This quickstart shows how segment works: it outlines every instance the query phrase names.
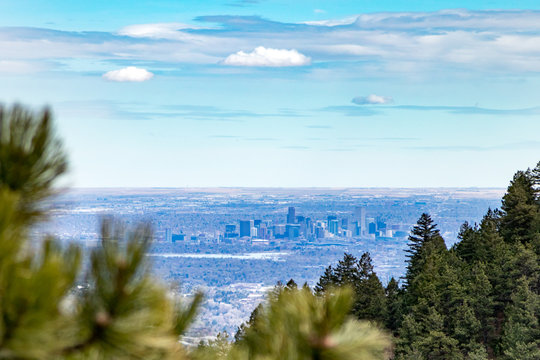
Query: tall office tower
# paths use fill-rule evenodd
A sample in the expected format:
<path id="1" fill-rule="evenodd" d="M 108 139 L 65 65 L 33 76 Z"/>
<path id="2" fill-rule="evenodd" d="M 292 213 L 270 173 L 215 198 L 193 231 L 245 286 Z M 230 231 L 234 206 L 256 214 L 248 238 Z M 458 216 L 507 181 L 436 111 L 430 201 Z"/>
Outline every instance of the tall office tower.
<path id="1" fill-rule="evenodd" d="M 329 228 L 330 224 L 330 222 L 333 220 L 337 220 L 337 216 L 331 215 L 330 214 L 327 218 L 327 223 Z"/>
<path id="2" fill-rule="evenodd" d="M 339 223 L 337 219 L 333 219 L 328 221 L 328 231 L 333 234 L 336 235 L 338 234 L 339 228 Z"/>
<path id="3" fill-rule="evenodd" d="M 310 235 L 313 234 L 314 228 L 312 220 L 309 217 L 305 219 L 306 229 L 306 235 Z"/>
<path id="4" fill-rule="evenodd" d="M 367 233 L 366 214 L 365 207 L 357 206 L 355 209 L 354 213 L 355 219 L 358 223 L 359 228 L 360 226 L 360 232 L 362 232 L 358 235 L 366 235 Z"/>
<path id="5" fill-rule="evenodd" d="M 376 223 L 374 222 L 370 222 L 368 226 L 369 228 L 369 234 L 375 234 L 377 230 Z"/>
<path id="6" fill-rule="evenodd" d="M 325 237 L 325 231 L 324 227 L 320 226 L 316 226 L 315 229 L 315 233 L 316 237 L 320 239 Z"/>
<path id="7" fill-rule="evenodd" d="M 242 237 L 247 236 L 247 237 L 251 236 L 251 228 L 255 227 L 254 226 L 254 221 L 252 220 L 248 220 L 242 221 L 241 219 L 240 224 L 240 237 Z"/>
<path id="8" fill-rule="evenodd" d="M 342 226 L 341 224 L 342 229 L 343 229 L 347 230 L 348 228 L 349 221 L 348 218 L 343 218 L 342 221 Z"/>
<path id="9" fill-rule="evenodd" d="M 166 228 L 165 231 L 165 242 L 171 243 L 172 241 L 172 230 L 170 228 Z"/>
<path id="10" fill-rule="evenodd" d="M 293 207 L 289 207 L 288 209 L 287 222 L 288 224 L 292 224 L 296 223 L 295 208 Z"/>

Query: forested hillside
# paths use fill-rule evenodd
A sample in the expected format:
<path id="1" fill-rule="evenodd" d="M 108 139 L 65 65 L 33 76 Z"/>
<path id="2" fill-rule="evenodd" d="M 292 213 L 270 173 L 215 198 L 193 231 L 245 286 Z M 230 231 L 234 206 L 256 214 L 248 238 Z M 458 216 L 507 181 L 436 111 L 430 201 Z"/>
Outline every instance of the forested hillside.
<path id="1" fill-rule="evenodd" d="M 315 293 L 323 293 L 336 286 L 349 285 L 355 289 L 356 298 L 352 312 L 357 318 L 371 320 L 394 334 L 394 359 L 540 359 L 540 162 L 534 169 L 516 172 L 503 198 L 501 210 L 489 210 L 479 224 L 462 224 L 458 244 L 448 250 L 433 219 L 427 214 L 421 215 L 409 238 L 407 274 L 401 279 L 391 279 L 385 288 L 374 272 L 368 252 L 357 259 L 348 253 L 336 266 L 326 269 L 315 289 Z"/>

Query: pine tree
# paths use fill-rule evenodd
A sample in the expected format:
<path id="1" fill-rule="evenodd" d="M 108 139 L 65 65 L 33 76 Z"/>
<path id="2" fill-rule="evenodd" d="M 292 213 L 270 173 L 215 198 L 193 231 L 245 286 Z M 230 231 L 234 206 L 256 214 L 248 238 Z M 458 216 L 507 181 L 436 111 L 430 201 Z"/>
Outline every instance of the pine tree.
<path id="1" fill-rule="evenodd" d="M 535 188 L 535 181 L 530 171 L 518 171 L 515 175 L 502 200 L 502 207 L 503 215 L 501 219 L 500 231 L 505 240 L 510 243 L 520 242 L 523 243 L 529 243 L 536 238 L 540 229 L 538 223 L 540 208 L 537 197 L 537 191 Z"/>
<path id="2" fill-rule="evenodd" d="M 516 290 L 512 296 L 512 304 L 505 310 L 506 320 L 503 329 L 502 344 L 501 342 L 502 352 L 506 359 L 519 360 L 525 360 L 540 359 L 540 295 L 535 293 L 530 290 L 528 280 L 524 276 L 520 280 Z"/>
<path id="3" fill-rule="evenodd" d="M 324 274 L 320 277 L 318 282 L 315 287 L 314 290 L 316 294 L 321 294 L 332 287 L 337 285 L 337 281 L 338 281 L 334 273 L 334 270 L 330 264 L 325 270 Z"/>
<path id="4" fill-rule="evenodd" d="M 428 214 L 423 213 L 420 217 L 416 225 L 414 226 L 408 239 L 409 240 L 408 249 L 406 250 L 408 261 L 407 271 L 404 286 L 408 287 L 413 280 L 420 272 L 423 265 L 423 260 L 424 256 L 423 251 L 427 244 L 434 243 L 434 248 L 441 249 L 446 249 L 446 247 L 438 229 L 437 226 Z"/>
<path id="5" fill-rule="evenodd" d="M 89 273 L 81 277 L 80 267 L 81 251 L 75 244 L 64 249 L 48 236 L 37 244 L 30 244 L 27 230 L 46 214 L 43 202 L 54 194 L 53 183 L 66 170 L 66 162 L 59 140 L 53 135 L 50 114 L 47 110 L 37 114 L 16 106 L 9 110 L 0 109 L 0 358 L 19 359 L 129 359 L 143 357 L 147 359 L 185 358 L 178 339 L 192 319 L 200 302 L 200 294 L 190 306 L 184 307 L 170 296 L 167 288 L 162 286 L 151 277 L 145 254 L 151 235 L 148 227 L 141 227 L 129 233 L 104 221 L 102 231 L 102 244 L 91 253 Z M 90 286 L 81 293 L 74 291 L 78 278 L 86 279 Z"/>
<path id="6" fill-rule="evenodd" d="M 52 186 L 55 180 L 67 170 L 67 160 L 62 148 L 62 143 L 55 135 L 53 130 L 51 113 L 49 109 L 45 109 L 37 114 L 24 108 L 19 105 L 15 105 L 8 110 L 0 105 L 0 185 L 3 190 L 16 194 L 19 198 L 17 202 L 17 210 L 16 214 L 23 223 L 29 225 L 45 214 L 43 206 L 43 201 L 55 193 Z"/>
<path id="7" fill-rule="evenodd" d="M 399 284 L 393 276 L 388 283 L 385 289 L 386 301 L 386 309 L 385 324 L 386 328 L 396 334 L 399 328 L 402 315 L 402 293 L 399 287 Z"/>
<path id="8" fill-rule="evenodd" d="M 333 291 L 327 291 L 323 296 L 317 296 L 305 289 L 282 291 L 276 295 L 272 294 L 257 317 L 253 325 L 247 329 L 243 341 L 237 344 L 229 356 L 234 359 L 317 359 L 322 360 L 327 359 L 354 360 L 384 359 L 389 343 L 387 337 L 381 332 L 367 323 L 360 322 L 349 316 L 353 295 L 352 290 L 345 288 Z"/>
<path id="9" fill-rule="evenodd" d="M 255 322 L 262 309 L 262 303 L 260 303 L 251 313 L 249 318 L 247 322 L 242 323 L 239 327 L 234 337 L 234 342 L 238 342 L 242 341 L 248 328 L 250 328 Z"/>
<path id="10" fill-rule="evenodd" d="M 201 341 L 197 347 L 190 352 L 189 356 L 190 360 L 225 360 L 229 358 L 233 346 L 230 340 L 230 335 L 226 332 L 220 332 L 214 339 L 206 341 Z"/>
<path id="11" fill-rule="evenodd" d="M 374 270 L 370 254 L 366 252 L 358 259 L 351 254 L 345 253 L 343 259 L 339 261 L 335 268 L 329 266 L 321 277 L 315 289 L 316 294 L 321 294 L 336 287 L 340 287 L 347 286 L 353 288 L 355 292 L 355 301 L 351 311 L 360 319 L 378 321 L 376 322 L 383 323 L 385 319 L 386 307 L 386 299 L 383 287 Z"/>

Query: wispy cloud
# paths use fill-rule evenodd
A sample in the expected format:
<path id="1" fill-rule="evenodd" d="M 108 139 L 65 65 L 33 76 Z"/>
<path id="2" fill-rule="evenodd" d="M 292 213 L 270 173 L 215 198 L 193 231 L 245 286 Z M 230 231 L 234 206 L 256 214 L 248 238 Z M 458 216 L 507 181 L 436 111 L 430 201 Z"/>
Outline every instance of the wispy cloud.
<path id="1" fill-rule="evenodd" d="M 87 116 L 98 117 L 120 120 L 140 120 L 145 121 L 169 119 L 204 121 L 235 122 L 241 122 L 261 118 L 284 117 L 288 118 L 291 117 L 288 113 L 267 113 L 205 105 L 166 105 L 156 104 L 152 105 L 147 103 L 118 102 L 105 100 L 98 100 L 94 101 L 70 101 L 57 104 L 60 111 L 64 114 L 74 117 Z"/>
<path id="2" fill-rule="evenodd" d="M 321 111 L 334 112 L 341 113 L 346 116 L 371 116 L 376 115 L 381 113 L 379 108 L 375 109 L 371 107 L 363 107 L 344 105 L 342 106 L 330 106 L 320 109 Z"/>
<path id="3" fill-rule="evenodd" d="M 395 109 L 419 111 L 441 111 L 455 114 L 500 115 L 529 115 L 540 114 L 540 107 L 509 109 L 504 109 L 486 108 L 474 106 L 433 106 L 411 105 L 401 105 L 392 107 Z"/>
<path id="4" fill-rule="evenodd" d="M 118 35 L 122 35 L 137 38 L 168 39 L 175 40 L 182 40 L 186 38 L 186 34 L 181 30 L 198 29 L 202 27 L 179 23 L 174 22 L 172 23 L 162 23 L 140 24 L 132 25 L 122 28 L 118 31 Z"/>
<path id="5" fill-rule="evenodd" d="M 540 149 L 540 141 L 524 141 L 520 142 L 517 142 L 501 144 L 490 146 L 462 145 L 446 145 L 426 146 L 422 146 L 408 147 L 408 149 L 418 150 L 423 151 L 438 151 L 461 152 L 474 152 L 497 151 L 510 151 L 515 150 Z"/>
<path id="6" fill-rule="evenodd" d="M 363 67 L 372 76 L 384 76 L 390 73 L 407 73 L 436 71 L 440 70 L 506 73 L 540 72 L 539 52 L 540 46 L 540 11 L 519 10 L 513 11 L 485 11 L 447 10 L 434 12 L 407 12 L 362 14 L 347 18 L 305 23 L 278 22 L 255 16 L 202 16 L 194 19 L 204 26 L 175 23 L 136 24 L 125 27 L 116 32 L 74 32 L 32 28 L 0 27 L 0 45 L 3 61 L 60 61 L 67 58 L 109 61 L 134 60 L 168 64 L 229 65 L 275 67 L 313 64 L 313 70 L 320 64 L 329 64 L 327 68 L 347 66 Z"/>
<path id="7" fill-rule="evenodd" d="M 474 106 L 435 106 L 413 105 L 378 106 L 377 108 L 352 106 L 342 105 L 344 106 L 329 106 L 320 110 L 341 113 L 347 116 L 370 116 L 384 113 L 390 110 L 422 111 L 437 112 L 444 112 L 454 114 L 485 115 L 498 115 L 502 116 L 507 115 L 521 115 L 525 116 L 530 115 L 540 114 L 540 107 L 509 109 L 504 109 L 486 108 Z"/>
<path id="8" fill-rule="evenodd" d="M 358 105 L 374 105 L 389 104 L 393 103 L 393 99 L 392 97 L 376 95 L 375 94 L 371 94 L 367 96 L 359 96 L 355 97 L 352 99 L 352 103 L 354 103 Z"/>

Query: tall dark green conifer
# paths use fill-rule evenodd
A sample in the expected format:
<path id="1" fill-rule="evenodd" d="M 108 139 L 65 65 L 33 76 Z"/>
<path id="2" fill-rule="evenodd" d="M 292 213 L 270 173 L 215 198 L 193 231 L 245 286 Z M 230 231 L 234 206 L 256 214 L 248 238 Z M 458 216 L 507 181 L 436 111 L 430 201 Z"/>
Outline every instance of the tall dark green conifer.
<path id="1" fill-rule="evenodd" d="M 353 313 L 360 319 L 365 319 L 377 321 L 383 323 L 386 317 L 386 299 L 384 289 L 373 268 L 372 260 L 369 253 L 363 253 L 359 260 L 351 254 L 345 253 L 343 259 L 339 261 L 335 268 L 329 266 L 321 277 L 315 289 L 316 294 L 322 294 L 333 288 L 347 286 L 355 290 L 355 301 L 352 308 Z"/>
<path id="2" fill-rule="evenodd" d="M 535 181 L 530 171 L 518 171 L 515 175 L 503 198 L 501 208 L 503 212 L 501 219 L 500 230 L 501 234 L 506 241 L 510 243 L 520 242 L 525 244 L 531 242 L 537 238 L 539 229 L 538 229 L 540 213 L 540 205 L 537 198 L 537 192 L 535 188 Z"/>
<path id="3" fill-rule="evenodd" d="M 505 359 L 520 360 L 527 360 L 540 359 L 540 295 L 530 290 L 530 286 L 527 279 L 524 277 L 519 280 L 517 288 L 511 297 L 512 301 L 505 311 L 506 318 L 501 341 L 501 351 Z"/>
<path id="4" fill-rule="evenodd" d="M 408 239 L 409 240 L 408 249 L 406 250 L 408 261 L 407 271 L 405 279 L 405 287 L 408 287 L 413 279 L 420 273 L 423 265 L 424 251 L 426 245 L 433 243 L 433 249 L 446 249 L 446 247 L 438 229 L 437 226 L 427 213 L 423 213 L 420 217 L 416 225 L 414 226 Z"/>

